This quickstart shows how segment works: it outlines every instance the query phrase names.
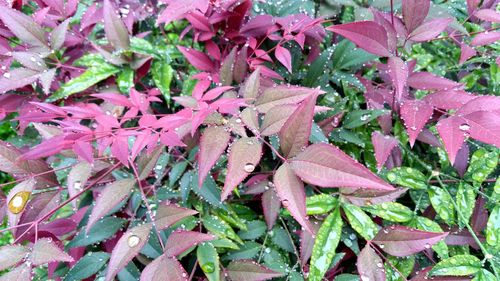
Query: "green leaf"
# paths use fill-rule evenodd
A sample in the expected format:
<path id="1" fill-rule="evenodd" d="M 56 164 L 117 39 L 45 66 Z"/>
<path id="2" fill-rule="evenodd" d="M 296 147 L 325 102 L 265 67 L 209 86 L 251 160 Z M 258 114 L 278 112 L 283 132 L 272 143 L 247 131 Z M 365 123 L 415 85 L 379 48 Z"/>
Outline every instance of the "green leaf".
<path id="1" fill-rule="evenodd" d="M 46 100 L 49 102 L 53 102 L 84 90 L 111 76 L 120 71 L 120 69 L 110 64 L 106 63 L 99 63 L 98 65 L 88 68 L 84 73 L 77 77 L 71 80 L 62 86 L 51 96 Z"/>
<path id="2" fill-rule="evenodd" d="M 387 113 L 389 111 L 385 110 L 355 110 L 350 112 L 345 116 L 342 127 L 344 128 L 351 129 L 359 127 L 368 123 L 380 116 Z"/>
<path id="3" fill-rule="evenodd" d="M 152 77 L 155 84 L 161 91 L 166 101 L 170 101 L 170 86 L 173 76 L 173 69 L 166 61 L 162 60 L 154 60 L 152 67 Z"/>
<path id="4" fill-rule="evenodd" d="M 342 274 L 335 277 L 334 281 L 359 281 L 360 279 L 361 278 L 357 275 L 349 274 Z"/>
<path id="5" fill-rule="evenodd" d="M 280 226 L 276 226 L 269 233 L 270 238 L 271 236 L 271 240 L 275 245 L 284 250 L 291 253 L 294 251 L 294 247 L 288 235 L 288 234 L 284 228 Z"/>
<path id="6" fill-rule="evenodd" d="M 436 264 L 433 268 L 429 273 L 429 275 L 434 276 L 465 276 L 473 274 L 481 270 L 481 261 L 477 257 L 470 255 L 457 255 L 444 260 L 443 260 Z"/>
<path id="7" fill-rule="evenodd" d="M 313 87 L 318 86 L 319 78 L 325 71 L 332 55 L 335 48 L 336 47 L 332 46 L 324 50 L 316 59 L 307 70 L 306 75 L 302 81 L 303 86 L 309 87 Z"/>
<path id="8" fill-rule="evenodd" d="M 209 281 L 215 281 L 220 280 L 220 272 L 219 257 L 217 252 L 214 246 L 209 242 L 205 242 L 198 245 L 197 252 L 197 258 L 201 268 Z"/>
<path id="9" fill-rule="evenodd" d="M 369 206 L 364 207 L 365 210 L 369 212 L 386 220 L 397 222 L 406 222 L 412 219 L 414 215 L 413 211 L 407 207 L 399 203 L 393 202 L 385 202 L 380 204 Z"/>
<path id="10" fill-rule="evenodd" d="M 498 164 L 500 150 L 496 149 L 493 151 L 489 151 L 483 148 L 482 148 L 475 151 L 471 156 L 470 163 L 464 178 L 473 181 L 475 185 L 479 185 L 485 181 L 490 173 L 494 171 Z"/>
<path id="11" fill-rule="evenodd" d="M 355 205 L 345 203 L 341 205 L 347 218 L 352 228 L 362 236 L 366 240 L 370 240 L 374 238 L 380 229 L 365 212 L 359 207 Z"/>
<path id="12" fill-rule="evenodd" d="M 458 188 L 456 196 L 456 202 L 462 215 L 462 218 L 460 218 L 459 223 L 460 226 L 463 227 L 468 223 L 473 212 L 476 202 L 476 194 L 474 188 L 471 186 L 462 182 L 461 182 Z"/>
<path id="13" fill-rule="evenodd" d="M 336 198 L 328 194 L 317 194 L 319 195 L 314 195 L 306 198 L 306 209 L 307 215 L 314 215 L 325 214 L 329 212 L 336 206 L 337 206 L 337 202 L 338 202 Z"/>
<path id="14" fill-rule="evenodd" d="M 261 244 L 251 241 L 247 241 L 241 246 L 239 250 L 231 251 L 226 255 L 221 258 L 226 261 L 230 260 L 247 259 L 251 259 L 257 256 L 261 250 L 262 246 Z"/>
<path id="15" fill-rule="evenodd" d="M 236 250 L 239 249 L 239 246 L 231 240 L 224 238 L 220 238 L 222 239 L 218 239 L 210 241 L 210 242 L 214 247 L 219 248 L 224 248 Z"/>
<path id="16" fill-rule="evenodd" d="M 227 207 L 220 201 L 221 195 L 220 191 L 216 183 L 212 177 L 206 177 L 201 188 L 198 185 L 198 181 L 196 180 L 198 176 L 196 172 L 194 172 L 192 177 L 190 177 L 191 181 L 191 190 L 198 195 L 201 199 L 214 206 L 223 209 L 227 209 Z"/>
<path id="17" fill-rule="evenodd" d="M 489 216 L 486 229 L 486 242 L 490 247 L 496 251 L 500 251 L 500 205 L 497 205 L 491 212 Z"/>
<path id="18" fill-rule="evenodd" d="M 203 225 L 207 230 L 221 238 L 228 238 L 237 242 L 241 244 L 243 244 L 243 242 L 240 238 L 234 231 L 228 223 L 213 215 L 209 215 L 211 216 L 206 216 L 202 218 Z"/>
<path id="19" fill-rule="evenodd" d="M 313 121 L 311 129 L 310 142 L 315 143 L 328 143 L 328 139 L 324 134 L 320 127 L 314 122 Z"/>
<path id="20" fill-rule="evenodd" d="M 80 259 L 69 271 L 64 277 L 64 281 L 73 281 L 85 279 L 97 273 L 107 262 L 110 256 L 110 254 L 103 252 L 90 252 Z"/>
<path id="21" fill-rule="evenodd" d="M 181 161 L 183 162 L 179 162 L 172 166 L 172 169 L 170 170 L 168 178 L 169 178 L 169 186 L 173 187 L 173 186 L 182 175 L 186 169 L 188 162 L 186 161 Z"/>
<path id="22" fill-rule="evenodd" d="M 265 222 L 263 221 L 258 220 L 254 220 L 254 221 L 247 222 L 247 230 L 245 231 L 243 230 L 238 232 L 238 236 L 242 239 L 247 240 L 254 240 L 260 237 L 266 232 L 267 226 Z"/>
<path id="23" fill-rule="evenodd" d="M 376 56 L 368 53 L 361 49 L 356 47 L 353 43 L 348 40 L 343 39 L 337 46 L 334 52 L 332 60 L 334 69 L 347 69 L 353 66 L 362 64 L 367 61 L 372 60 L 376 58 Z"/>
<path id="24" fill-rule="evenodd" d="M 450 225 L 454 224 L 455 218 L 455 209 L 452 200 L 453 200 L 449 193 L 441 188 L 434 186 L 430 186 L 428 191 L 430 200 L 433 207 L 437 213 L 446 223 Z"/>
<path id="25" fill-rule="evenodd" d="M 340 214 L 340 209 L 336 208 L 334 212 L 333 212 L 325 219 L 316 235 L 316 239 L 313 248 L 310 265 L 309 280 L 312 281 L 318 281 L 322 280 L 324 275 L 328 269 L 335 255 L 335 251 L 340 240 L 342 227 L 342 220 Z"/>
<path id="26" fill-rule="evenodd" d="M 156 58 L 160 58 L 161 57 L 156 48 L 148 41 L 142 38 L 135 37 L 131 37 L 133 38 L 130 38 L 130 49 L 132 52 L 141 54 L 146 55 L 150 55 Z"/>
<path id="27" fill-rule="evenodd" d="M 417 217 L 409 223 L 409 226 L 413 227 L 420 230 L 423 230 L 431 232 L 443 232 L 443 231 L 440 225 L 434 221 L 429 219 L 425 217 Z M 432 248 L 438 254 L 440 258 L 448 258 L 449 254 L 448 247 L 444 241 L 441 241 L 432 246 Z"/>
<path id="28" fill-rule="evenodd" d="M 133 262 L 130 262 L 126 267 L 119 272 L 117 276 L 120 281 L 138 281 L 141 273 L 138 268 L 137 268 Z"/>
<path id="29" fill-rule="evenodd" d="M 228 223 L 232 226 L 240 229 L 245 231 L 248 229 L 244 219 L 240 218 L 234 211 L 230 210 L 216 209 L 217 210 L 213 210 L 214 214 L 215 214 L 220 218 Z"/>
<path id="30" fill-rule="evenodd" d="M 494 274 L 485 269 L 482 269 L 482 270 L 478 272 L 474 278 L 473 277 L 472 281 L 490 281 L 497 280 Z"/>
<path id="31" fill-rule="evenodd" d="M 87 234 L 85 229 L 80 230 L 80 232 L 67 244 L 66 248 L 71 248 L 91 245 L 95 243 L 103 241 L 111 237 L 122 227 L 126 220 L 120 218 L 114 217 L 106 217 L 101 220 L 97 222 L 92 226 L 91 230 Z"/>
<path id="32" fill-rule="evenodd" d="M 126 67 L 122 69 L 122 71 L 118 74 L 117 79 L 117 84 L 120 91 L 120 92 L 128 94 L 130 90 L 134 85 L 134 72 L 130 67 Z"/>
<path id="33" fill-rule="evenodd" d="M 396 257 L 388 255 L 386 258 L 392 265 L 391 267 L 388 263 L 385 263 L 386 275 L 388 280 L 407 280 L 406 278 L 410 275 L 414 268 L 415 264 L 415 257 L 414 255 L 402 258 L 400 257 Z M 398 271 L 394 270 L 392 266 L 394 266 Z"/>
<path id="34" fill-rule="evenodd" d="M 397 185 L 414 189 L 427 189 L 427 179 L 423 173 L 416 169 L 407 167 L 396 167 L 390 171 L 387 175 L 387 179 L 392 183 Z"/>

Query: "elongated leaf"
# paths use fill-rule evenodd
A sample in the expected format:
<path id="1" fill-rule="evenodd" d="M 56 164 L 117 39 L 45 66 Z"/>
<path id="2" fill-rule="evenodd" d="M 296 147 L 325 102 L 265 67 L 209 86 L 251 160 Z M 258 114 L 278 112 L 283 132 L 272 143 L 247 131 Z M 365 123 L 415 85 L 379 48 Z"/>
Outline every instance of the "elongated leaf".
<path id="1" fill-rule="evenodd" d="M 220 68 L 219 71 L 219 79 L 223 87 L 224 86 L 229 86 L 232 84 L 233 78 L 233 74 L 234 64 L 237 48 L 238 47 L 234 47 L 231 51 L 226 57 L 222 63 Z"/>
<path id="2" fill-rule="evenodd" d="M 8 212 L 9 224 L 13 226 L 17 225 L 22 214 L 26 207 L 31 196 L 31 192 L 32 192 L 36 184 L 35 180 L 31 179 L 19 183 L 11 189 L 6 199 Z"/>
<path id="3" fill-rule="evenodd" d="M 440 120 L 437 124 L 436 127 L 442 140 L 450 161 L 453 165 L 455 162 L 456 156 L 458 152 L 462 146 L 465 140 L 465 135 L 464 131 L 459 128 L 469 129 L 468 124 L 462 119 L 458 117 L 453 116 L 448 118 Z"/>
<path id="4" fill-rule="evenodd" d="M 262 194 L 262 206 L 264 215 L 268 228 L 268 229 L 272 229 L 278 217 L 281 205 L 280 201 L 276 192 L 274 189 L 269 189 Z"/>
<path id="5" fill-rule="evenodd" d="M 145 153 L 140 156 L 137 161 L 137 164 L 139 172 L 139 179 L 142 180 L 146 179 L 151 173 L 154 170 L 157 174 L 163 171 L 165 164 L 161 161 L 169 155 L 163 154 L 164 150 L 164 146 L 157 146 L 154 150 L 149 153 Z"/>
<path id="6" fill-rule="evenodd" d="M 73 258 L 62 250 L 52 239 L 48 238 L 43 238 L 36 241 L 36 242 L 33 246 L 30 258 L 31 262 L 36 266 L 56 261 L 65 262 L 69 262 L 73 261 Z"/>
<path id="7" fill-rule="evenodd" d="M 25 257 L 28 252 L 27 248 L 21 245 L 7 245 L 0 247 L 0 270 L 4 270 L 9 268 L 15 265 L 19 262 Z"/>
<path id="8" fill-rule="evenodd" d="M 384 268 L 384 264 L 381 258 L 377 254 L 371 247 L 368 243 L 359 254 L 357 260 L 357 269 L 360 276 L 361 280 L 380 281 L 386 281 L 386 274 Z"/>
<path id="9" fill-rule="evenodd" d="M 168 7 L 158 16 L 157 23 L 163 23 L 166 25 L 172 21 L 177 20 L 183 17 L 187 13 L 194 11 L 198 9 L 205 13 L 208 5 L 208 1 L 204 0 L 177 0 L 175 1 L 170 1 Z"/>
<path id="10" fill-rule="evenodd" d="M 339 208 L 338 208 L 328 216 L 323 222 L 316 235 L 316 239 L 313 248 L 310 265 L 309 280 L 314 281 L 318 281 L 322 280 L 332 261 L 341 236 L 342 225 L 342 221 Z"/>
<path id="11" fill-rule="evenodd" d="M 88 162 L 81 162 L 76 165 L 72 167 L 68 175 L 67 182 L 69 196 L 74 196 L 80 192 L 81 192 L 91 175 L 92 167 Z M 76 208 L 78 200 L 73 200 L 71 204 Z"/>
<path id="12" fill-rule="evenodd" d="M 454 19 L 448 18 L 438 18 L 436 19 L 429 20 L 424 23 L 411 32 L 409 36 L 410 40 L 417 42 L 424 42 L 433 39 L 439 35 L 440 33 L 444 31 L 453 20 Z"/>
<path id="13" fill-rule="evenodd" d="M 429 120 L 433 113 L 433 107 L 426 102 L 422 100 L 410 100 L 401 105 L 400 112 L 402 118 L 408 134 L 410 143 L 410 146 L 413 146 L 417 138 L 422 131 L 422 130 Z"/>
<path id="14" fill-rule="evenodd" d="M 277 46 L 275 50 L 275 55 L 279 62 L 281 62 L 287 69 L 291 74 L 292 72 L 292 58 L 289 50 L 281 46 L 282 45 L 277 45 Z"/>
<path id="15" fill-rule="evenodd" d="M 155 219 L 155 225 L 158 230 L 163 230 L 169 227 L 177 222 L 182 219 L 186 217 L 194 215 L 198 213 L 197 211 L 181 207 L 177 205 L 166 203 L 168 204 L 160 204 L 156 212 Z"/>
<path id="16" fill-rule="evenodd" d="M 429 273 L 429 275 L 434 276 L 465 276 L 473 274 L 481 270 L 481 261 L 477 257 L 470 255 L 457 255 L 441 261 L 435 265 Z"/>
<path id="17" fill-rule="evenodd" d="M 66 35 L 70 21 L 70 19 L 67 19 L 64 21 L 55 28 L 52 31 L 49 38 L 50 38 L 50 45 L 52 50 L 59 50 L 63 45 L 65 41 L 66 37 Z"/>
<path id="18" fill-rule="evenodd" d="M 244 260 L 240 261 L 236 261 L 232 262 L 228 265 L 226 269 L 226 273 L 232 281 L 261 281 L 279 277 L 283 275 L 282 273 L 276 272 L 266 267 L 249 260 Z"/>
<path id="19" fill-rule="evenodd" d="M 483 9 L 476 11 L 474 14 L 474 16 L 478 17 L 479 19 L 491 22 L 500 23 L 500 13 L 499 13 L 492 9 Z"/>
<path id="20" fill-rule="evenodd" d="M 129 196 L 132 189 L 135 183 L 135 179 L 122 179 L 114 182 L 106 186 L 97 199 L 94 207 L 93 208 L 87 224 L 87 234 L 94 224 L 103 217 L 111 210 Z"/>
<path id="21" fill-rule="evenodd" d="M 105 240 L 111 237 L 116 234 L 119 229 L 124 225 L 125 221 L 126 220 L 114 217 L 106 217 L 101 220 L 95 223 L 91 230 L 89 231 L 82 230 L 67 244 L 66 248 L 71 248 L 91 245 Z"/>
<path id="22" fill-rule="evenodd" d="M 407 80 L 409 75 L 409 71 L 408 67 L 405 62 L 398 57 L 392 57 L 388 59 L 389 76 L 391 77 L 392 82 L 395 92 L 395 101 L 398 103 L 402 103 L 403 97 L 407 95 Z"/>
<path id="23" fill-rule="evenodd" d="M 354 205 L 348 204 L 343 204 L 342 207 L 347 218 L 352 228 L 361 235 L 364 239 L 369 240 L 373 239 L 377 234 L 379 232 L 379 228 L 365 212 L 359 207 Z"/>
<path id="24" fill-rule="evenodd" d="M 459 225 L 464 226 L 468 224 L 474 210 L 476 202 L 476 194 L 473 187 L 465 183 L 461 182 L 458 188 L 456 196 L 456 202 L 461 214 L 462 214 L 459 218 Z"/>
<path id="25" fill-rule="evenodd" d="M 279 133 L 285 123 L 288 119 L 294 112 L 297 108 L 297 105 L 293 104 L 286 104 L 284 105 L 279 105 L 274 107 L 265 114 L 264 119 L 262 123 L 261 130 L 261 134 L 264 136 L 268 136 Z"/>
<path id="26" fill-rule="evenodd" d="M 441 233 L 422 231 L 398 225 L 382 228 L 372 241 L 378 245 L 386 252 L 394 256 L 405 257 L 430 248 L 433 245 L 445 238 L 448 234 L 447 232 Z"/>
<path id="27" fill-rule="evenodd" d="M 408 80 L 408 85 L 411 87 L 416 89 L 429 90 L 433 89 L 438 90 L 443 90 L 445 91 L 460 87 L 463 85 L 461 84 L 443 77 L 438 76 L 434 74 L 427 72 L 416 72 L 411 74 Z M 451 100 L 446 102 L 453 102 Z"/>
<path id="28" fill-rule="evenodd" d="M 250 74 L 246 80 L 241 90 L 243 97 L 247 99 L 255 99 L 260 94 L 259 89 L 260 91 L 260 68 L 258 68 Z"/>
<path id="29" fill-rule="evenodd" d="M 80 259 L 68 272 L 65 276 L 63 281 L 76 281 L 85 279 L 90 277 L 98 272 L 107 262 L 110 256 L 108 253 L 102 252 L 90 252 Z"/>
<path id="30" fill-rule="evenodd" d="M 164 61 L 159 60 L 155 60 L 152 66 L 152 77 L 155 84 L 160 90 L 167 101 L 171 100 L 170 99 L 170 86 L 173 76 L 173 68 L 169 64 Z"/>
<path id="31" fill-rule="evenodd" d="M 197 232 L 191 231 L 179 230 L 171 233 L 166 243 L 165 248 L 165 255 L 171 257 L 176 256 L 182 253 L 188 249 L 203 242 L 209 241 L 215 239 L 214 235 Z"/>
<path id="32" fill-rule="evenodd" d="M 47 47 L 47 43 L 45 37 L 45 33 L 43 29 L 37 24 L 28 16 L 18 11 L 8 8 L 4 7 L 0 14 L 0 18 L 4 24 L 8 27 L 10 31 L 16 35 L 20 39 L 24 42 L 34 46 L 43 47 Z"/>
<path id="33" fill-rule="evenodd" d="M 154 281 L 158 280 L 171 281 L 184 281 L 188 280 L 188 275 L 181 263 L 174 258 L 167 257 L 166 255 L 161 255 L 145 267 L 140 277 L 140 281 Z"/>
<path id="34" fill-rule="evenodd" d="M 243 242 L 228 223 L 222 220 L 218 217 L 214 215 L 210 215 L 212 216 L 206 216 L 202 219 L 203 225 L 207 230 L 221 238 L 228 238 L 233 240 L 241 244 L 243 244 Z"/>
<path id="35" fill-rule="evenodd" d="M 296 104 L 304 100 L 311 95 L 324 93 L 325 92 L 315 89 L 295 86 L 283 85 L 278 85 L 280 86 L 270 87 L 264 90 L 264 92 L 257 99 L 255 103 L 257 110 L 262 113 L 266 113 L 272 108 L 278 105 L 291 104 Z"/>
<path id="36" fill-rule="evenodd" d="M 250 173 L 254 171 L 260 160 L 262 155 L 262 143 L 255 137 L 250 138 L 242 138 L 233 143 L 231 149 L 228 159 L 228 169 L 224 186 L 221 196 L 222 201 L 226 200 L 230 194 Z"/>
<path id="37" fill-rule="evenodd" d="M 219 158 L 221 154 L 225 151 L 230 139 L 230 132 L 226 130 L 222 127 L 213 126 L 205 129 L 200 140 L 200 150 L 198 156 L 199 169 L 198 174 L 198 183 L 200 187 L 204 180 L 210 171 L 213 166 Z"/>
<path id="38" fill-rule="evenodd" d="M 215 281 L 219 280 L 220 276 L 220 263 L 218 254 L 214 246 L 210 243 L 201 243 L 197 249 L 197 258 L 201 268 L 205 274 L 209 281 Z"/>
<path id="39" fill-rule="evenodd" d="M 500 32 L 486 32 L 478 34 L 473 38 L 473 39 L 470 44 L 472 46 L 481 46 L 491 44 L 499 40 L 500 40 Z"/>
<path id="40" fill-rule="evenodd" d="M 427 231 L 434 232 L 443 232 L 443 231 L 440 225 L 434 221 L 424 217 L 417 217 L 416 219 L 411 222 L 410 222 L 409 226 L 415 227 L 415 228 Z M 449 256 L 448 251 L 448 247 L 445 242 L 446 241 L 440 241 L 432 246 L 432 249 L 442 258 L 448 258 Z"/>
<path id="41" fill-rule="evenodd" d="M 486 243 L 492 248 L 496 251 L 500 251 L 499 240 L 500 242 L 500 206 L 496 206 L 492 211 L 489 216 L 486 229 Z"/>
<path id="42" fill-rule="evenodd" d="M 411 220 L 414 216 L 413 211 L 404 205 L 396 202 L 386 202 L 379 204 L 365 207 L 366 210 L 375 215 L 387 220 L 395 222 L 406 222 Z"/>
<path id="43" fill-rule="evenodd" d="M 20 281 L 29 281 L 33 279 L 32 274 L 32 270 L 31 266 L 25 263 L 21 265 L 6 273 L 1 276 L 0 277 L 0 281 L 13 281 L 11 280 Z"/>
<path id="44" fill-rule="evenodd" d="M 198 69 L 204 71 L 209 71 L 213 70 L 215 66 L 213 62 L 205 53 L 189 48 L 178 46 L 177 48 L 180 50 L 189 62 L 191 64 Z"/>
<path id="45" fill-rule="evenodd" d="M 290 166 L 301 179 L 309 183 L 323 187 L 341 187 L 364 188 L 368 188 L 386 190 L 393 190 L 394 188 L 382 180 L 362 165 L 351 158 L 337 147 L 327 144 L 313 144 L 308 147 L 302 152 L 290 161 Z"/>
<path id="46" fill-rule="evenodd" d="M 114 277 L 136 256 L 146 243 L 150 232 L 152 227 L 149 223 L 137 226 L 130 229 L 119 239 L 114 248 L 112 252 L 107 271 L 106 275 L 105 280 L 108 281 L 114 280 Z"/>
<path id="47" fill-rule="evenodd" d="M 290 211 L 291 215 L 295 218 L 296 221 L 308 231 L 312 233 L 312 230 L 309 222 L 306 217 L 306 197 L 303 183 L 294 173 L 288 163 L 284 163 L 275 173 L 273 180 L 276 188 L 276 191 L 281 200 L 283 206 Z"/>
<path id="48" fill-rule="evenodd" d="M 402 6 L 403 20 L 405 24 L 407 31 L 411 33 L 414 29 L 421 25 L 429 12 L 430 2 L 429 0 L 402 0 Z"/>
<path id="49" fill-rule="evenodd" d="M 122 20 L 115 14 L 115 9 L 109 0 L 104 0 L 103 10 L 104 28 L 106 35 L 108 40 L 115 49 L 121 51 L 129 49 L 130 45 L 129 35 L 126 27 Z"/>
<path id="50" fill-rule="evenodd" d="M 452 200 L 453 200 L 449 193 L 441 188 L 434 186 L 430 186 L 428 190 L 430 200 L 432 205 L 434 209 L 441 218 L 450 225 L 454 224 L 455 218 L 455 209 Z"/>
<path id="51" fill-rule="evenodd" d="M 369 123 L 379 117 L 389 112 L 386 110 L 353 110 L 348 113 L 345 117 L 342 124 L 344 128 L 351 129 L 356 128 Z"/>
<path id="52" fill-rule="evenodd" d="M 400 186 L 402 186 L 414 189 L 423 189 L 423 190 L 427 189 L 427 177 L 421 172 L 417 169 L 406 167 L 396 167 L 387 174 L 387 178 L 390 182 Z"/>

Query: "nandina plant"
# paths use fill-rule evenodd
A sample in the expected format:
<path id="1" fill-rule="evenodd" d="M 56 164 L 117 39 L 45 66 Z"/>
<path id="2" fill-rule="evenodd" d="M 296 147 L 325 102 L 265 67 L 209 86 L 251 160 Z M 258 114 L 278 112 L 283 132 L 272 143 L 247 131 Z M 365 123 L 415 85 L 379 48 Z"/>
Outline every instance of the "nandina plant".
<path id="1" fill-rule="evenodd" d="M 0 249 L 0 280 L 274 280 L 500 280 L 500 187 L 498 163 L 500 152 L 500 61 L 498 1 L 456 1 L 445 3 L 417 0 L 366 2 L 287 0 L 277 2 L 252 0 L 66 1 L 0 1 L 0 110 L 3 124 L 14 129 L 0 144 L 0 170 L 10 175 L 0 191 L 0 214 L 4 244 Z"/>

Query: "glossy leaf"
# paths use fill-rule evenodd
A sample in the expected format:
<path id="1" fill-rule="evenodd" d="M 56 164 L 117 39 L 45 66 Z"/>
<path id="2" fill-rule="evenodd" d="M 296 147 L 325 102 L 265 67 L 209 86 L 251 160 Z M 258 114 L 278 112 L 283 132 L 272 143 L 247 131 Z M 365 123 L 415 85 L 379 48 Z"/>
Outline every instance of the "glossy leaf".
<path id="1" fill-rule="evenodd" d="M 275 50 L 275 55 L 278 61 L 282 63 L 287 69 L 291 74 L 292 70 L 292 58 L 289 50 L 281 46 L 282 45 L 277 45 L 277 46 Z"/>
<path id="2" fill-rule="evenodd" d="M 184 281 L 188 280 L 188 275 L 187 273 L 180 263 L 180 262 L 173 258 L 168 257 L 165 255 L 161 255 L 146 266 L 141 274 L 140 281 L 153 281 L 157 280 L 174 281 Z"/>
<path id="3" fill-rule="evenodd" d="M 427 41 L 433 39 L 439 35 L 439 34 L 445 30 L 452 21 L 452 19 L 446 18 L 438 18 L 436 19 L 428 20 L 410 33 L 409 38 L 413 41 L 418 42 L 422 42 Z"/>
<path id="4" fill-rule="evenodd" d="M 83 257 L 72 267 L 70 269 L 63 279 L 65 281 L 75 281 L 85 279 L 90 277 L 95 274 L 106 264 L 109 259 L 110 255 L 104 252 L 90 252 Z"/>
<path id="5" fill-rule="evenodd" d="M 413 100 L 407 101 L 401 105 L 400 111 L 401 117 L 403 120 L 409 137 L 410 145 L 413 146 L 417 138 L 426 124 L 428 123 L 433 113 L 433 107 L 426 102 L 422 100 Z"/>
<path id="6" fill-rule="evenodd" d="M 437 213 L 444 221 L 450 225 L 453 224 L 455 217 L 455 209 L 450 194 L 441 188 L 433 186 L 430 186 L 428 190 L 430 201 L 434 209 Z"/>
<path id="7" fill-rule="evenodd" d="M 372 240 L 376 236 L 379 231 L 379 228 L 372 220 L 360 207 L 350 204 L 342 204 L 342 208 L 352 228 L 358 233 L 366 240 Z"/>
<path id="8" fill-rule="evenodd" d="M 377 168 L 380 170 L 386 162 L 394 148 L 396 148 L 399 144 L 398 140 L 390 136 L 385 136 L 377 131 L 372 133 L 372 137 L 371 138 L 375 153 L 375 158 L 377 162 Z"/>
<path id="9" fill-rule="evenodd" d="M 220 265 L 219 256 L 214 246 L 210 243 L 201 243 L 197 248 L 197 258 L 201 268 L 209 281 L 215 281 L 219 280 L 220 276 Z"/>
<path id="10" fill-rule="evenodd" d="M 434 276 L 464 276 L 473 274 L 481 270 L 481 261 L 477 257 L 470 255 L 457 255 L 441 261 L 435 265 L 429 273 L 429 275 Z"/>
<path id="11" fill-rule="evenodd" d="M 262 206 L 264 214 L 265 219 L 269 230 L 270 229 L 274 226 L 274 225 L 279 215 L 279 212 L 281 207 L 281 203 L 279 198 L 274 189 L 269 189 L 262 194 Z"/>
<path id="12" fill-rule="evenodd" d="M 388 180 L 392 183 L 400 186 L 407 187 L 413 189 L 423 189 L 423 190 L 427 189 L 427 178 L 422 172 L 417 169 L 412 168 L 408 167 L 397 167 L 391 170 L 386 176 Z"/>
<path id="13" fill-rule="evenodd" d="M 323 92 L 316 89 L 312 89 L 303 87 L 293 86 L 278 85 L 278 86 L 265 89 L 263 93 L 258 97 L 255 103 L 257 110 L 262 113 L 267 113 L 271 109 L 277 105 L 294 104 L 298 103 L 304 100 L 308 97 L 315 94 L 321 93 Z"/>
<path id="14" fill-rule="evenodd" d="M 198 184 L 201 186 L 204 180 L 210 171 L 213 166 L 225 150 L 229 142 L 230 138 L 230 133 L 222 127 L 213 126 L 205 129 L 200 140 L 200 150 L 198 156 L 199 165 L 198 178 Z"/>
<path id="15" fill-rule="evenodd" d="M 499 240 L 500 242 L 500 206 L 496 206 L 490 213 L 486 229 L 486 242 L 490 247 L 496 251 L 500 251 Z"/>
<path id="16" fill-rule="evenodd" d="M 36 46 L 43 47 L 47 46 L 44 30 L 37 24 L 32 20 L 32 18 L 18 11 L 8 8 L 4 8 L 0 14 L 0 18 L 4 24 L 8 27 L 11 32 L 24 42 Z"/>
<path id="17" fill-rule="evenodd" d="M 166 250 L 164 254 L 170 257 L 176 256 L 181 254 L 188 249 L 200 243 L 212 240 L 216 237 L 212 236 L 214 235 L 197 232 L 181 230 L 178 230 L 171 233 L 165 245 Z"/>
<path id="18" fill-rule="evenodd" d="M 373 214 L 387 220 L 395 222 L 404 222 L 408 221 L 412 219 L 414 215 L 412 210 L 407 207 L 406 206 L 396 202 L 385 202 L 380 204 L 370 206 L 366 206 L 364 209 Z"/>
<path id="19" fill-rule="evenodd" d="M 120 18 L 116 14 L 114 8 L 109 0 L 104 1 L 103 9 L 104 29 L 108 40 L 111 44 L 116 50 L 125 50 L 129 49 L 130 45 L 129 35 L 127 30 L 124 24 Z"/>
<path id="20" fill-rule="evenodd" d="M 359 254 L 357 258 L 357 269 L 361 279 L 362 280 L 384 281 L 388 279 L 386 279 L 386 274 L 384 268 L 384 264 L 381 258 L 377 254 L 371 247 L 368 243 Z"/>
<path id="21" fill-rule="evenodd" d="M 425 19 L 429 11 L 430 4 L 430 0 L 402 0 L 402 6 L 403 20 L 405 24 L 407 31 L 411 33 L 414 29 L 421 25 Z"/>

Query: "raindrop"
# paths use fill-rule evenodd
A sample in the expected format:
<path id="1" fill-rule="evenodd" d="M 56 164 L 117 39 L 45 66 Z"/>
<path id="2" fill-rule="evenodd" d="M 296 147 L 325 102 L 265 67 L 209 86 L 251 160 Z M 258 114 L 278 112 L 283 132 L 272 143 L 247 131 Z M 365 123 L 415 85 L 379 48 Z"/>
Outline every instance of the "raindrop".
<path id="1" fill-rule="evenodd" d="M 20 213 L 24 209 L 29 198 L 31 194 L 31 192 L 25 191 L 21 191 L 17 193 L 11 198 L 11 199 L 8 204 L 9 211 L 14 214 L 16 214 Z"/>
<path id="2" fill-rule="evenodd" d="M 465 124 L 461 124 L 459 127 L 460 130 L 465 132 L 469 130 L 470 129 L 470 125 L 463 123 Z"/>
<path id="3" fill-rule="evenodd" d="M 136 246 L 140 243 L 140 239 L 139 237 L 135 235 L 132 235 L 128 237 L 127 243 L 130 248 L 132 248 Z"/>
<path id="4" fill-rule="evenodd" d="M 255 167 L 255 165 L 251 163 L 247 163 L 246 165 L 245 163 L 244 170 L 245 172 L 250 173 L 254 171 Z"/>

